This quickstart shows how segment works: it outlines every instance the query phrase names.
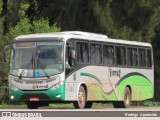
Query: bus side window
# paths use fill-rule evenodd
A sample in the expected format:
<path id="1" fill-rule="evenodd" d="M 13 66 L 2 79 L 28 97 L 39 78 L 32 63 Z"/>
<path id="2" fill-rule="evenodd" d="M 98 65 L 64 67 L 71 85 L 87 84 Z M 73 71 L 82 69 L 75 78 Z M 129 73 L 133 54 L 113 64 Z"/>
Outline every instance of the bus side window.
<path id="1" fill-rule="evenodd" d="M 146 56 L 145 49 L 139 49 L 139 53 L 138 51 L 139 55 L 139 66 L 142 67 L 146 67 Z"/>
<path id="2" fill-rule="evenodd" d="M 138 66 L 138 58 L 137 49 L 133 49 L 132 51 L 133 57 L 132 56 L 133 62 L 133 66 Z"/>
<path id="3" fill-rule="evenodd" d="M 82 59 L 84 63 L 88 63 L 89 59 L 89 55 L 87 54 L 89 54 L 88 49 L 88 44 L 84 43 L 82 45 L 82 58 L 84 59 Z"/>
<path id="4" fill-rule="evenodd" d="M 81 51 L 82 53 L 81 47 L 81 43 L 77 43 L 77 61 L 80 62 L 82 61 L 82 54 Z"/>
<path id="5" fill-rule="evenodd" d="M 117 46 L 116 47 L 116 63 L 117 65 L 121 65 L 125 66 L 126 64 L 126 54 L 125 47 Z"/>
<path id="6" fill-rule="evenodd" d="M 152 57 L 151 50 L 149 49 L 147 49 L 147 67 L 152 67 Z"/>
<path id="7" fill-rule="evenodd" d="M 77 61 L 81 63 L 88 63 L 89 61 L 89 54 L 88 43 L 78 42 L 77 43 Z"/>
<path id="8" fill-rule="evenodd" d="M 114 47 L 110 45 L 104 45 L 103 48 L 103 60 L 105 65 L 114 65 Z"/>
<path id="9" fill-rule="evenodd" d="M 92 44 L 90 45 L 91 57 L 91 63 L 94 64 L 101 64 L 102 62 L 102 56 L 101 45 L 99 44 Z"/>
<path id="10" fill-rule="evenodd" d="M 128 62 L 128 66 L 132 66 L 136 67 L 138 65 L 137 54 L 137 49 L 135 48 L 127 48 L 127 54 Z"/>

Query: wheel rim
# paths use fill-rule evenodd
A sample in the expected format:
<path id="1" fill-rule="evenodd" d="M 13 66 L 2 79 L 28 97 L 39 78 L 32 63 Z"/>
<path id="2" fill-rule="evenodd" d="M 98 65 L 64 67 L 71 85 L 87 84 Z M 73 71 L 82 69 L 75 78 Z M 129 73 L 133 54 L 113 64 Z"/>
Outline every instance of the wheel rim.
<path id="1" fill-rule="evenodd" d="M 80 105 L 84 105 L 85 101 L 85 93 L 83 91 L 79 91 L 79 93 L 78 100 Z"/>
<path id="2" fill-rule="evenodd" d="M 130 94 L 127 90 L 127 94 L 126 92 L 125 97 L 124 99 L 126 104 L 129 105 L 130 103 Z"/>

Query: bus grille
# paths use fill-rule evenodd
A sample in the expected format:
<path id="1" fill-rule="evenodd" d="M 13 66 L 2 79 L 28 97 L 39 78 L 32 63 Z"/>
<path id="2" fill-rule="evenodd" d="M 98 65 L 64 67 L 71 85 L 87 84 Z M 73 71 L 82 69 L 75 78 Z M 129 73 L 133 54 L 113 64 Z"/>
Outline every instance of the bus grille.
<path id="1" fill-rule="evenodd" d="M 50 99 L 50 97 L 45 94 L 42 93 L 36 94 L 24 93 L 26 94 L 22 95 L 20 99 L 23 100 L 28 100 L 33 97 L 37 97 L 41 100 L 46 99 Z"/>
<path id="2" fill-rule="evenodd" d="M 43 84 L 43 81 L 26 81 L 26 84 Z"/>

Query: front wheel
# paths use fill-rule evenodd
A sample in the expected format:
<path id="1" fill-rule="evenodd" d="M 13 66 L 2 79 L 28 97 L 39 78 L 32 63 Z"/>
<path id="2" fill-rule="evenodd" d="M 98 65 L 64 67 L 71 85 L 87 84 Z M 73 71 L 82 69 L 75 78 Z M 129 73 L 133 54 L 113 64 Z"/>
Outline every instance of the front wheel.
<path id="1" fill-rule="evenodd" d="M 86 94 L 85 90 L 83 86 L 80 86 L 78 94 L 78 101 L 73 102 L 74 107 L 80 109 L 81 109 L 85 108 L 86 100 Z"/>
<path id="2" fill-rule="evenodd" d="M 27 108 L 30 109 L 37 109 L 39 107 L 39 103 L 37 102 L 29 102 L 28 100 L 27 104 Z"/>

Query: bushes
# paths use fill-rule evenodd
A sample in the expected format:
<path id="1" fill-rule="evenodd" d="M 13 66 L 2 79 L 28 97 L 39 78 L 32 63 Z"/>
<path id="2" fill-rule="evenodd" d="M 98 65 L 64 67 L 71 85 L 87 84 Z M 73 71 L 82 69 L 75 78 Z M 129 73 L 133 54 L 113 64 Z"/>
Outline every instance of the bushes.
<path id="1" fill-rule="evenodd" d="M 7 103 L 9 103 L 8 88 L 8 82 L 5 78 L 5 80 L 0 80 L 0 104 Z"/>
<path id="2" fill-rule="evenodd" d="M 25 18 L 24 18 L 19 22 L 18 22 L 16 26 L 12 27 L 9 28 L 9 32 L 3 37 L 3 41 L 6 45 L 6 43 L 9 44 L 12 42 L 13 38 L 14 38 L 19 35 L 26 34 L 42 33 L 49 32 L 59 32 L 61 30 L 60 27 L 58 27 L 56 23 L 54 25 L 50 26 L 48 20 L 49 19 L 42 19 L 44 18 L 37 20 L 32 21 L 34 22 L 30 22 L 29 19 Z"/>

